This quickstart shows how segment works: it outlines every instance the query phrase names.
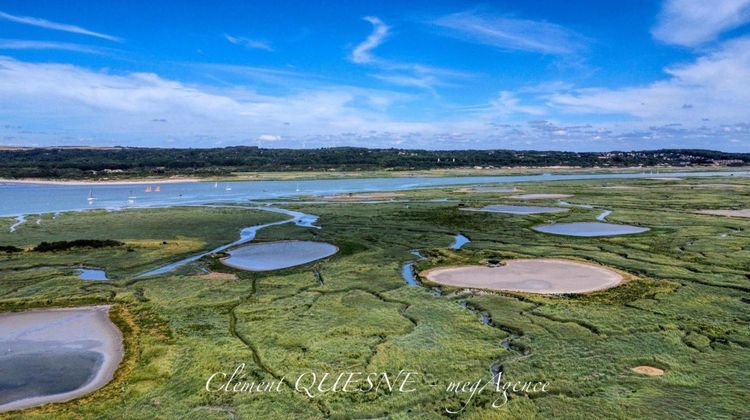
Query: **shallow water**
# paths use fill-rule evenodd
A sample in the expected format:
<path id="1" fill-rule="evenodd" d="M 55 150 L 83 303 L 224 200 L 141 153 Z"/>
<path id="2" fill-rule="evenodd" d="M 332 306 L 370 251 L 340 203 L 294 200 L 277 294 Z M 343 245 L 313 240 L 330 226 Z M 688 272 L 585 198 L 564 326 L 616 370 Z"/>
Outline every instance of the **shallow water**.
<path id="1" fill-rule="evenodd" d="M 559 223 L 536 226 L 533 229 L 540 232 L 570 236 L 589 237 L 615 236 L 642 233 L 648 231 L 648 228 L 629 225 L 593 222 L 577 222 L 575 223 Z"/>
<path id="2" fill-rule="evenodd" d="M 549 213 L 555 213 L 568 211 L 568 209 L 560 207 L 536 206 L 525 206 L 503 205 L 489 205 L 482 208 L 475 209 L 463 208 L 460 210 L 469 211 L 481 212 L 502 213 L 520 215 L 527 215 Z"/>
<path id="3" fill-rule="evenodd" d="M 15 216 L 22 214 L 83 210 L 94 208 L 121 208 L 167 206 L 193 204 L 204 204 L 212 202 L 243 202 L 254 199 L 267 199 L 305 195 L 329 195 L 353 192 L 384 191 L 395 191 L 434 186 L 494 183 L 510 183 L 567 180 L 606 179 L 636 179 L 655 176 L 642 173 L 623 174 L 590 174 L 544 175 L 469 177 L 420 177 L 291 181 L 245 181 L 231 182 L 232 191 L 214 187 L 214 182 L 188 182 L 160 184 L 161 192 L 145 192 L 146 184 L 92 185 L 57 185 L 0 183 L 0 217 Z M 693 177 L 738 176 L 748 176 L 750 172 L 714 172 L 668 173 L 659 176 L 689 176 Z M 89 190 L 96 199 L 88 203 Z M 132 190 L 137 197 L 133 200 L 128 200 Z"/>
<path id="4" fill-rule="evenodd" d="M 452 249 L 457 250 L 461 249 L 464 245 L 470 242 L 471 242 L 469 238 L 465 236 L 460 233 L 456 234 L 455 239 L 453 243 L 450 247 Z"/>
<path id="5" fill-rule="evenodd" d="M 77 269 L 79 273 L 79 278 L 83 280 L 101 281 L 105 281 L 109 280 L 104 270 L 98 269 L 85 268 Z"/>
<path id="6" fill-rule="evenodd" d="M 16 231 L 17 228 L 26 222 L 26 216 L 22 214 L 17 216 L 16 215 L 16 219 L 15 223 L 10 226 L 9 230 L 11 233 Z"/>
<path id="7" fill-rule="evenodd" d="M 23 353 L 0 357 L 0 405 L 14 401 L 35 397 L 65 393 L 78 389 L 93 380 L 102 363 L 103 357 L 99 352 L 51 348 L 45 352 Z M 63 343 L 57 343 L 61 348 Z"/>
<path id="8" fill-rule="evenodd" d="M 304 264 L 327 257 L 334 254 L 338 251 L 337 247 L 328 243 L 307 241 L 282 241 L 266 243 L 252 244 L 228 251 L 229 257 L 221 261 L 225 264 L 235 268 L 251 271 L 268 271 L 286 268 Z"/>
<path id="9" fill-rule="evenodd" d="M 122 357 L 122 345 L 120 332 L 107 316 L 108 307 L 89 307 L 83 308 L 51 309 L 12 313 L 0 313 L 0 412 L 39 405 L 55 401 L 62 401 L 92 392 L 110 381 Z"/>
<path id="10" fill-rule="evenodd" d="M 413 267 L 414 263 L 408 262 L 403 265 L 402 270 L 402 277 L 407 284 L 414 287 L 420 286 L 415 275 Z"/>
<path id="11" fill-rule="evenodd" d="M 600 221 L 605 221 L 606 217 L 607 217 L 613 212 L 610 210 L 605 210 L 596 217 L 597 220 Z"/>

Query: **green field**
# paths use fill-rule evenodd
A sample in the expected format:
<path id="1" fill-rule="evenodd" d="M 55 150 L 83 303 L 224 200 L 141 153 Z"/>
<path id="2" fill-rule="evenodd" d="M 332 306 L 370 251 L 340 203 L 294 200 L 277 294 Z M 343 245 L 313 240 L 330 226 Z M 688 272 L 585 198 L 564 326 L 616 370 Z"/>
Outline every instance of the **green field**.
<path id="1" fill-rule="evenodd" d="M 33 216 L 13 234 L 7 231 L 13 219 L 0 219 L 0 244 L 24 248 L 23 252 L 0 254 L 0 311 L 110 303 L 112 319 L 124 332 L 127 355 L 113 382 L 82 399 L 6 414 L 10 418 L 217 418 L 554 418 L 747 418 L 750 383 L 750 223 L 748 219 L 696 214 L 696 209 L 746 209 L 750 200 L 750 178 L 688 179 L 681 181 L 627 180 L 575 181 L 517 184 L 526 193 L 572 193 L 571 203 L 597 205 L 614 211 L 606 221 L 651 227 L 646 234 L 610 238 L 572 238 L 535 232 L 530 227 L 549 221 L 592 221 L 602 210 L 575 208 L 566 213 L 523 216 L 459 211 L 459 206 L 474 207 L 489 204 L 520 204 L 502 193 L 478 193 L 449 188 L 408 191 L 395 203 L 286 204 L 282 207 L 318 215 L 320 230 L 285 224 L 261 230 L 255 241 L 294 239 L 327 241 L 341 248 L 337 255 L 308 265 L 267 273 L 243 272 L 226 267 L 210 256 L 168 275 L 137 280 L 138 273 L 235 240 L 241 227 L 281 220 L 286 216 L 257 210 L 193 207 Z M 408 287 L 400 276 L 403 263 L 413 261 L 417 271 L 439 266 L 533 257 L 569 258 L 594 262 L 628 273 L 630 281 L 616 288 L 584 295 L 546 296 L 522 293 L 471 292 L 448 288 Z M 403 369 L 417 372 L 417 392 L 332 393 L 311 398 L 294 388 L 293 378 L 304 372 L 397 372 Z M 503 382 L 550 382 L 546 393 L 511 392 L 507 405 L 490 407 L 497 394 L 482 392 L 463 407 L 468 395 L 445 392 L 449 382 L 490 380 L 492 367 L 501 370 Z M 248 382 L 284 379 L 277 393 L 260 394 L 208 392 L 203 388 L 211 373 L 232 371 L 243 362 Z M 121 246 L 42 253 L 30 250 L 42 241 L 112 239 L 124 242 Z M 80 265 L 105 268 L 111 282 L 78 281 L 74 267 Z M 655 366 L 667 372 L 659 377 L 642 376 L 629 369 L 641 365 Z M 473 240 L 459 251 L 448 249 L 457 231 Z M 428 259 L 418 261 L 409 251 L 419 248 Z M 554 200 L 532 202 L 554 205 Z"/>

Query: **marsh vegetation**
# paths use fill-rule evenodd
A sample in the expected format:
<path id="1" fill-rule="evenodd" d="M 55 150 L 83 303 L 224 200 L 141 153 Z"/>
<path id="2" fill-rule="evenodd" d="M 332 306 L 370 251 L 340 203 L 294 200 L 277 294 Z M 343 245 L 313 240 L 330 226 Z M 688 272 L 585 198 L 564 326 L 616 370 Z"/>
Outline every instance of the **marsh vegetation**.
<path id="1" fill-rule="evenodd" d="M 491 408 L 491 396 L 479 395 L 461 414 L 462 418 L 604 417 L 748 417 L 745 389 L 750 389 L 748 311 L 750 300 L 750 220 L 696 213 L 700 210 L 744 208 L 750 199 L 750 178 L 721 180 L 739 188 L 704 188 L 701 179 L 685 178 L 677 189 L 665 182 L 627 179 L 627 188 L 618 180 L 548 182 L 522 186 L 528 194 L 570 194 L 572 204 L 588 204 L 614 210 L 607 222 L 648 226 L 652 230 L 635 235 L 589 238 L 543 234 L 532 230 L 536 225 L 594 221 L 600 208 L 570 207 L 568 212 L 522 215 L 459 211 L 463 207 L 518 204 L 504 193 L 456 191 L 454 187 L 407 191 L 398 201 L 363 205 L 346 202 L 284 204 L 288 208 L 319 216 L 317 229 L 282 223 L 257 232 L 254 243 L 294 240 L 335 244 L 340 251 L 323 260 L 275 271 L 249 272 L 221 265 L 221 255 L 207 256 L 154 278 L 135 278 L 138 273 L 232 242 L 243 227 L 282 220 L 287 216 L 242 208 L 195 207 L 66 213 L 55 219 L 42 214 L 43 224 L 28 223 L 9 233 L 14 218 L 0 219 L 0 245 L 16 247 L 23 251 L 0 253 L 0 312 L 102 304 L 111 305 L 110 317 L 122 332 L 125 352 L 119 369 L 110 384 L 80 399 L 7 414 L 12 418 L 130 417 L 135 418 L 251 418 L 260 411 L 279 418 L 367 417 L 444 418 L 446 407 L 461 407 L 463 399 L 434 384 L 501 377 L 514 381 L 550 381 L 549 393 L 530 395 L 516 392 L 502 409 Z M 616 287 L 585 294 L 544 295 L 520 292 L 476 292 L 441 285 L 438 293 L 428 287 L 410 287 L 401 276 L 404 263 L 411 262 L 416 272 L 447 266 L 486 265 L 514 259 L 562 258 L 609 267 L 631 279 Z M 281 379 L 306 371 L 335 372 L 343 370 L 378 371 L 419 371 L 420 393 L 329 394 L 312 400 Z M 203 387 L 210 373 L 232 369 L 245 362 L 248 379 L 282 382 L 278 395 L 207 393 Z M 36 252 L 30 250 L 42 241 L 70 241 L 83 238 L 121 241 L 121 246 Z M 112 278 L 107 282 L 83 281 L 70 266 L 100 267 Z M 457 231 L 472 240 L 458 251 L 449 248 Z M 664 371 L 662 376 L 647 376 L 631 369 L 645 366 Z M 554 199 L 539 199 L 540 206 L 556 205 Z M 410 254 L 417 248 L 425 260 Z M 456 201 L 429 201 L 440 197 Z"/>

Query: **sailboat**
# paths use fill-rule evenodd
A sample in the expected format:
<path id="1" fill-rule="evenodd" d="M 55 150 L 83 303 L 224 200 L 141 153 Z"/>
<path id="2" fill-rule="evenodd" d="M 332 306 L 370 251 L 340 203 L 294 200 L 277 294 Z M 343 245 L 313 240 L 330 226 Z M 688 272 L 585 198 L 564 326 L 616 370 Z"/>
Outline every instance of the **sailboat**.
<path id="1" fill-rule="evenodd" d="M 87 199 L 90 205 L 96 198 L 93 195 L 93 189 L 90 189 L 89 195 Z"/>
<path id="2" fill-rule="evenodd" d="M 150 193 L 148 192 L 152 192 L 152 188 L 151 186 L 147 186 L 145 189 L 145 192 Z"/>
<path id="3" fill-rule="evenodd" d="M 155 192 L 160 192 L 160 186 L 157 185 L 155 188 Z"/>
<path id="4" fill-rule="evenodd" d="M 131 189 L 127 198 L 129 203 L 133 203 L 135 201 L 136 197 L 136 196 L 133 195 L 133 191 Z"/>
<path id="5" fill-rule="evenodd" d="M 225 188 L 225 191 L 231 191 L 232 189 L 231 187 L 227 185 Z"/>
<path id="6" fill-rule="evenodd" d="M 215 182 L 214 187 L 214 188 L 218 188 L 218 182 Z"/>
<path id="7" fill-rule="evenodd" d="M 300 192 L 299 183 L 297 183 L 296 186 L 296 192 Z"/>

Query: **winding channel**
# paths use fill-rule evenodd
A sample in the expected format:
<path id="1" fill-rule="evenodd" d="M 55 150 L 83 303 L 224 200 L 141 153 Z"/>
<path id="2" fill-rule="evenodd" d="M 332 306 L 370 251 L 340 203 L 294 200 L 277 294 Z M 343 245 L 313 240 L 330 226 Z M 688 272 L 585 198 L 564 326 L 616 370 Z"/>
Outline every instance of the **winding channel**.
<path id="1" fill-rule="evenodd" d="M 293 223 L 301 227 L 321 229 L 313 224 L 318 220 L 318 216 L 271 206 L 252 206 L 212 205 L 201 206 L 203 207 L 218 208 L 235 208 L 257 210 L 284 214 L 290 216 L 290 219 L 243 228 L 240 232 L 240 238 L 233 242 L 220 246 L 209 251 L 192 256 L 160 267 L 143 273 L 138 275 L 137 278 L 143 278 L 156 276 L 167 273 L 187 264 L 198 260 L 206 256 L 221 252 L 229 248 L 249 242 L 253 240 L 259 230 L 272 226 Z"/>

